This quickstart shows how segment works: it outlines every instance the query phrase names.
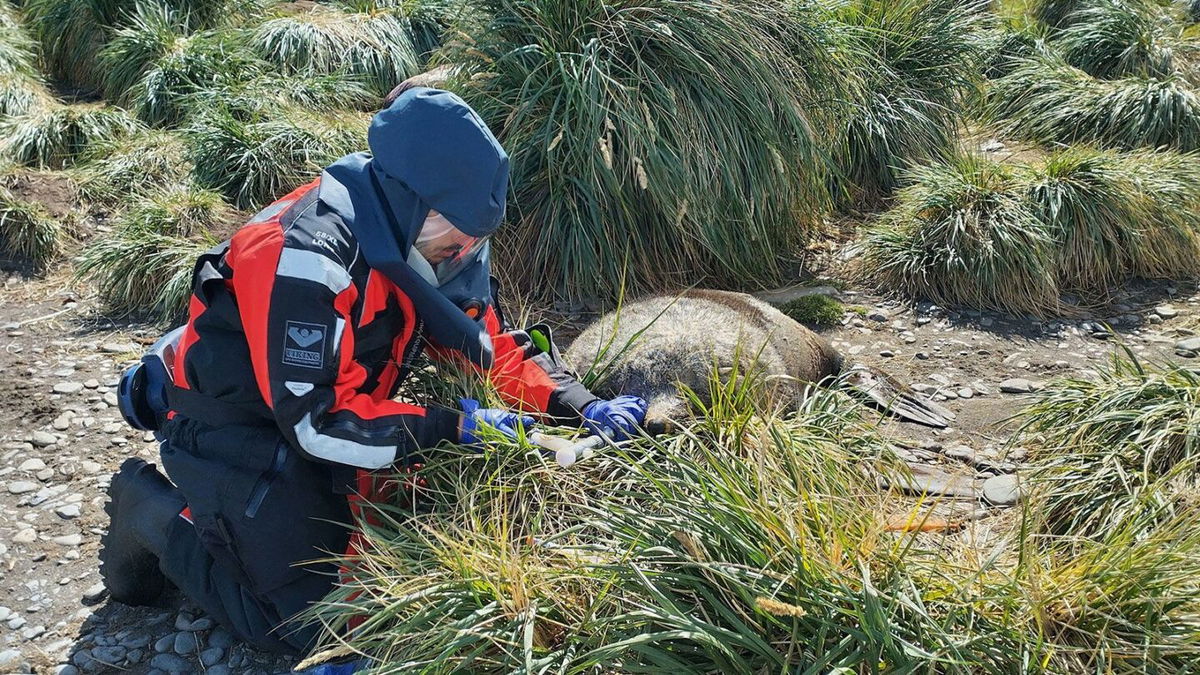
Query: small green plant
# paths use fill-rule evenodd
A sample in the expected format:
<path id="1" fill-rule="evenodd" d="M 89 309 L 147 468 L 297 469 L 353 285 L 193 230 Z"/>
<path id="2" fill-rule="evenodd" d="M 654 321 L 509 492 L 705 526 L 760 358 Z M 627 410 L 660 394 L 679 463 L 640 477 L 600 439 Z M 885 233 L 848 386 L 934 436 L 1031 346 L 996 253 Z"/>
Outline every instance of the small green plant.
<path id="1" fill-rule="evenodd" d="M 271 116 L 256 116 L 249 122 L 220 111 L 205 115 L 186 131 L 195 178 L 200 185 L 217 190 L 238 208 L 249 209 L 267 204 L 316 176 L 323 167 L 343 155 L 363 149 L 367 119 L 354 114 L 322 115 L 295 108 L 271 110 Z"/>
<path id="2" fill-rule="evenodd" d="M 784 313 L 794 320 L 802 323 L 819 326 L 834 326 L 839 325 L 847 309 L 835 299 L 825 295 L 813 294 L 794 299 L 779 307 Z"/>
<path id="3" fill-rule="evenodd" d="M 156 195 L 133 206 L 118 219 L 111 234 L 97 239 L 86 248 L 78 260 L 77 273 L 97 283 L 102 300 L 110 311 L 137 314 L 155 313 L 163 320 L 177 319 L 185 311 L 191 290 L 191 274 L 197 256 L 220 241 L 234 225 L 237 215 L 213 192 L 181 189 Z"/>
<path id="4" fill-rule="evenodd" d="M 72 165 L 84 154 L 99 144 L 111 142 L 142 130 L 142 125 L 122 110 L 98 104 L 63 104 L 55 102 L 43 107 L 35 107 L 22 116 L 10 119 L 0 127 L 0 133 L 6 136 L 0 146 L 0 150 L 7 159 L 16 163 L 29 166 L 59 168 Z"/>

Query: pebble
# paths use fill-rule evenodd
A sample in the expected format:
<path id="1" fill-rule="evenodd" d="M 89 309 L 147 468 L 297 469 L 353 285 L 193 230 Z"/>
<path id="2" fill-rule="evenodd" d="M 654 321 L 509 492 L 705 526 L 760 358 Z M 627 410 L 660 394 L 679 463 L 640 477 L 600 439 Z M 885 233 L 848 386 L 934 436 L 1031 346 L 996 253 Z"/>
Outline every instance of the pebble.
<path id="1" fill-rule="evenodd" d="M 24 544 L 33 543 L 37 538 L 36 530 L 32 528 L 26 528 L 19 531 L 12 539 L 13 542 L 19 544 Z"/>
<path id="2" fill-rule="evenodd" d="M 0 622 L 6 621 L 10 617 L 12 616 L 12 610 L 5 606 L 0 606 Z"/>
<path id="3" fill-rule="evenodd" d="M 194 634 L 184 631 L 175 634 L 173 646 L 174 652 L 181 655 L 188 655 L 196 652 L 199 646 L 199 640 Z"/>
<path id="4" fill-rule="evenodd" d="M 158 639 L 154 644 L 154 650 L 158 653 L 162 653 L 170 651 L 173 647 L 175 636 L 174 632 Z"/>
<path id="5" fill-rule="evenodd" d="M 230 647 L 233 642 L 233 637 L 231 633 L 222 627 L 218 627 L 208 636 L 207 644 L 211 647 L 218 647 L 224 649 Z"/>
<path id="6" fill-rule="evenodd" d="M 895 352 L 891 350 L 886 349 L 880 351 L 879 354 L 882 357 L 889 358 L 895 356 Z"/>
<path id="7" fill-rule="evenodd" d="M 44 447 L 52 445 L 57 442 L 57 438 L 51 433 L 44 431 L 35 431 L 32 435 L 31 440 L 34 445 L 40 447 Z"/>
<path id="8" fill-rule="evenodd" d="M 983 490 L 984 498 L 991 504 L 999 506 L 1007 506 L 1015 504 L 1020 500 L 1021 496 L 1020 480 L 1016 474 L 1003 474 L 986 479 L 983 484 Z"/>
<path id="9" fill-rule="evenodd" d="M 79 546 L 82 542 L 82 535 L 77 533 L 75 534 L 65 535 L 53 537 L 53 542 L 62 546 L 73 547 Z"/>
<path id="10" fill-rule="evenodd" d="M 78 392 L 83 389 L 83 384 L 79 382 L 61 382 L 54 385 L 52 389 L 53 393 L 66 394 L 73 394 Z"/>
<path id="11" fill-rule="evenodd" d="M 60 517 L 68 520 L 76 518 L 81 515 L 81 505 L 76 503 L 74 504 L 67 504 L 55 508 L 55 513 Z"/>
<path id="12" fill-rule="evenodd" d="M 1164 319 L 1169 319 L 1178 316 L 1179 311 L 1170 305 L 1162 305 L 1155 308 L 1155 314 Z"/>
<path id="13" fill-rule="evenodd" d="M 867 318 L 872 321 L 879 322 L 884 322 L 888 321 L 888 315 L 885 310 L 875 309 L 867 314 Z"/>
<path id="14" fill-rule="evenodd" d="M 55 675 L 79 675 L 80 673 L 79 669 L 73 665 L 69 664 L 61 664 L 52 671 Z"/>
<path id="15" fill-rule="evenodd" d="M 17 495 L 23 494 L 37 490 L 39 486 L 35 483 L 30 481 L 13 481 L 7 484 L 7 489 L 10 494 Z"/>
<path id="16" fill-rule="evenodd" d="M 957 393 L 960 398 L 969 399 L 974 397 L 975 393 L 970 387 L 964 387 L 957 390 L 956 394 Z"/>
<path id="17" fill-rule="evenodd" d="M 193 666 L 187 661 L 173 654 L 165 653 L 159 653 L 150 662 L 151 667 L 170 673 L 181 673 L 190 672 L 194 670 Z"/>
<path id="18" fill-rule="evenodd" d="M 1181 340 L 1175 344 L 1175 348 L 1176 352 L 1200 352 L 1200 336 Z"/>
<path id="19" fill-rule="evenodd" d="M 125 661 L 127 651 L 125 647 L 116 644 L 116 646 L 98 647 L 93 648 L 91 653 L 94 659 L 113 666 L 117 666 Z"/>
<path id="20" fill-rule="evenodd" d="M 45 462 L 39 458 L 30 458 L 21 463 L 18 467 L 19 471 L 30 472 L 35 472 L 46 468 Z"/>
<path id="21" fill-rule="evenodd" d="M 84 382 L 83 386 L 88 389 L 96 389 L 100 387 L 100 383 L 97 379 L 89 379 Z"/>
<path id="22" fill-rule="evenodd" d="M 102 600 L 106 594 L 107 590 L 103 583 L 101 582 L 93 585 L 86 589 L 82 595 L 82 600 L 85 605 L 95 604 Z M 140 644 L 131 644 L 121 643 L 128 648 L 143 646 L 148 642 L 148 637 L 146 643 Z"/>
<path id="23" fill-rule="evenodd" d="M 1029 380 L 1021 378 L 1013 378 L 1000 383 L 999 388 L 1002 393 L 1030 393 L 1034 391 L 1034 383 Z"/>
<path id="24" fill-rule="evenodd" d="M 20 651 L 14 649 L 0 650 L 0 672 L 6 672 L 10 673 L 24 671 L 28 670 L 25 662 Z"/>
<path id="25" fill-rule="evenodd" d="M 221 661 L 224 656 L 224 650 L 217 647 L 212 647 L 207 649 L 206 649 L 200 653 L 200 661 L 206 668 L 214 665 Z"/>
<path id="26" fill-rule="evenodd" d="M 211 666 L 206 670 L 205 675 L 230 675 L 232 672 L 229 666 L 222 664 Z"/>

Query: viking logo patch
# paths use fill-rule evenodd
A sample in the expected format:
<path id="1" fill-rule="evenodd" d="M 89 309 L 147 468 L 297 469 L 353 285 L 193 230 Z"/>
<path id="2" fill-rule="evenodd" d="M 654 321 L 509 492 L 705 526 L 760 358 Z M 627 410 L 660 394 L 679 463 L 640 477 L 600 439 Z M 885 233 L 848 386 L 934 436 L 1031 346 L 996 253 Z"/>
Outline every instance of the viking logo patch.
<path id="1" fill-rule="evenodd" d="M 327 329 L 324 325 L 293 321 L 286 321 L 284 353 L 282 360 L 284 364 L 319 369 L 323 368 L 325 340 Z"/>

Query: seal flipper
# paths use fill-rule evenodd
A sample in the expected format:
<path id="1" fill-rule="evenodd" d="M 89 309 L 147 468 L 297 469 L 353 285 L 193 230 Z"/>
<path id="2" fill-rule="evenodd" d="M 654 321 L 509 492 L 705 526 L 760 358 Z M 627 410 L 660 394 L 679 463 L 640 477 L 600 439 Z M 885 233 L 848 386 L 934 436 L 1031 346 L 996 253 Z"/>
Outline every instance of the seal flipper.
<path id="1" fill-rule="evenodd" d="M 955 418 L 955 413 L 929 400 L 883 372 L 863 364 L 854 364 L 844 369 L 842 379 L 852 390 L 869 398 L 879 409 L 909 421 L 936 428 L 946 428 Z"/>

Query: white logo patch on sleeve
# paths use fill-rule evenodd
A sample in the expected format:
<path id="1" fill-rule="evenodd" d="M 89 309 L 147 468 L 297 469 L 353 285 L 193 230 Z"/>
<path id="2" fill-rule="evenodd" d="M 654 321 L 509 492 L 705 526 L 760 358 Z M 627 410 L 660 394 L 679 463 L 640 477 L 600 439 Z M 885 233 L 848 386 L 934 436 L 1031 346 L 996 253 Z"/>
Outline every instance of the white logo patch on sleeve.
<path id="1" fill-rule="evenodd" d="M 301 397 L 312 391 L 314 388 L 314 384 L 309 382 L 285 381 L 285 387 L 296 396 Z"/>
<path id="2" fill-rule="evenodd" d="M 324 364 L 325 340 L 327 332 L 327 326 L 290 320 L 286 322 L 283 357 L 281 361 L 285 364 L 310 368 L 321 369 Z"/>

